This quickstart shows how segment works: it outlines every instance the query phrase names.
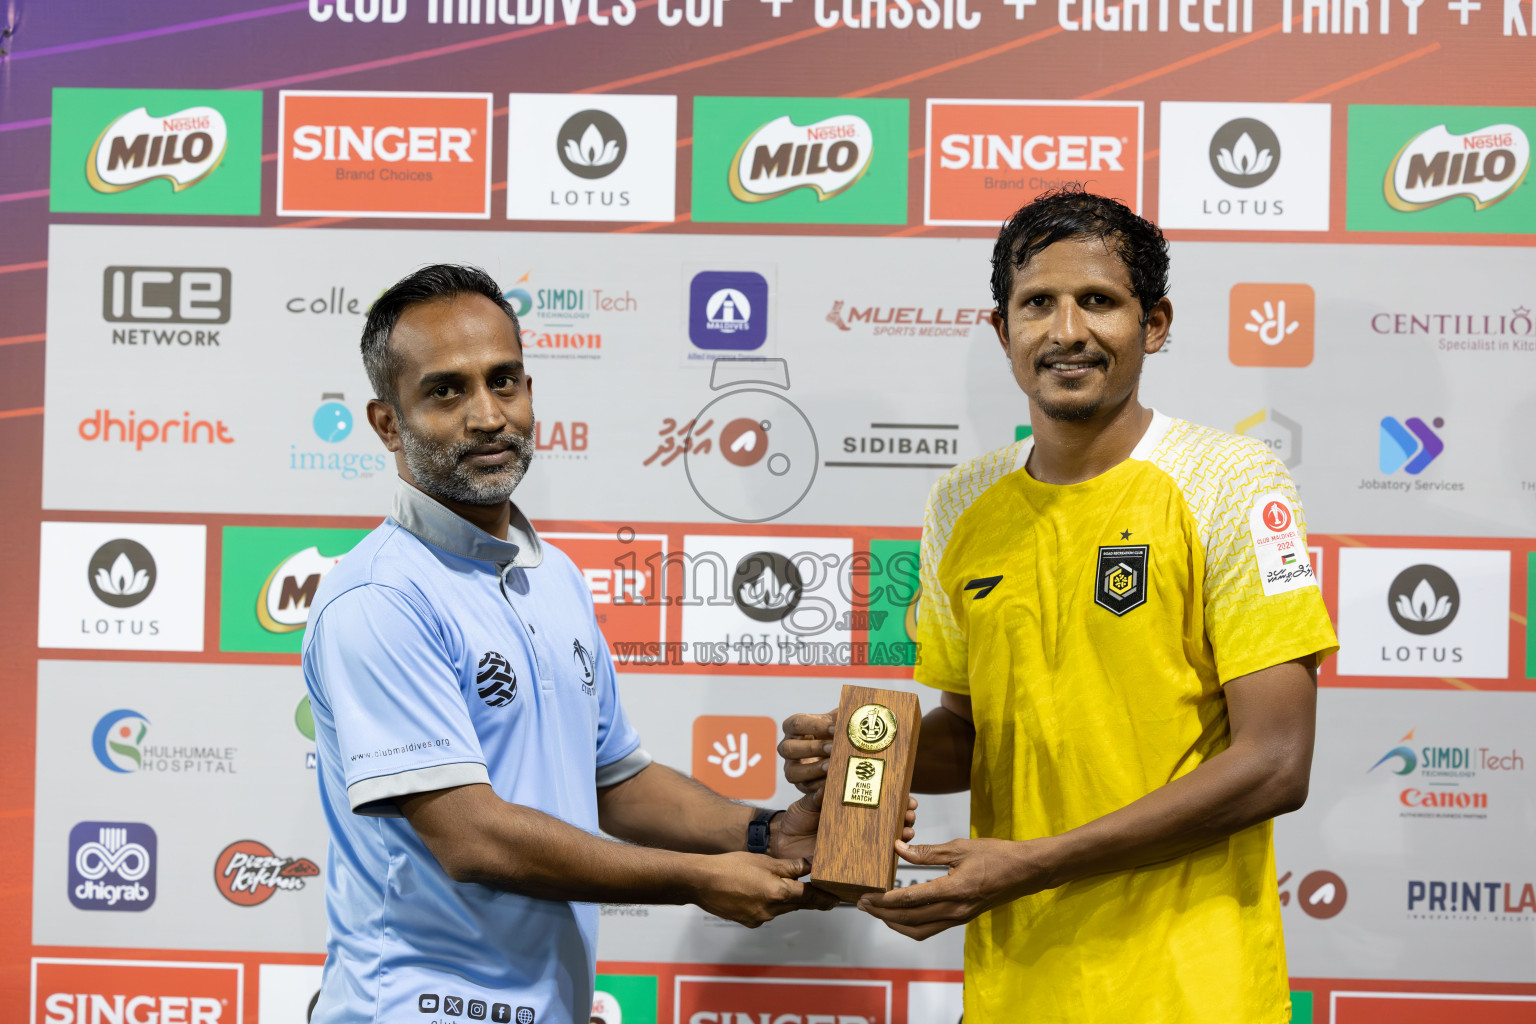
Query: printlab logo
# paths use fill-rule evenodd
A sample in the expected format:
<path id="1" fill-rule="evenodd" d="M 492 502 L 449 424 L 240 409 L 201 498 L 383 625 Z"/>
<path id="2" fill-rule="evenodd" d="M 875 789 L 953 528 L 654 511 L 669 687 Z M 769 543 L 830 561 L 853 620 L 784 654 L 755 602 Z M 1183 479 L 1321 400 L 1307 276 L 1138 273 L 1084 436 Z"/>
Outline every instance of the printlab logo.
<path id="1" fill-rule="evenodd" d="M 1098 563 L 1096 575 L 1095 603 L 1120 617 L 1145 603 L 1147 599 L 1146 575 L 1148 568 L 1149 545 L 1102 546 L 1098 550 Z"/>
<path id="2" fill-rule="evenodd" d="M 568 119 L 561 128 L 556 139 L 557 151 L 561 162 L 568 171 L 581 178 L 591 180 L 605 178 L 619 168 L 627 152 L 627 136 L 621 123 L 608 112 L 593 109 L 581 111 Z"/>
<path id="3" fill-rule="evenodd" d="M 232 903 L 247 907 L 264 903 L 277 891 L 293 892 L 305 888 L 306 880 L 320 875 L 320 867 L 305 857 L 278 857 L 266 844 L 253 840 L 241 840 L 230 844 L 221 852 L 214 865 L 214 881 L 221 895 Z"/>
<path id="4" fill-rule="evenodd" d="M 1302 429 L 1300 424 L 1274 409 L 1263 409 L 1235 424 L 1235 432 L 1259 440 L 1289 469 L 1294 469 L 1302 463 Z"/>
<path id="5" fill-rule="evenodd" d="M 87 569 L 88 580 L 92 591 L 99 600 L 113 608 L 128 608 L 140 604 L 152 593 L 157 577 L 156 563 L 148 549 L 135 540 L 120 537 L 102 545 L 93 555 Z"/>
<path id="6" fill-rule="evenodd" d="M 1380 424 L 1379 447 L 1379 469 L 1384 474 L 1391 474 L 1401 470 L 1409 475 L 1418 475 L 1444 451 L 1444 443 L 1435 431 L 1444 427 L 1444 419 L 1437 417 L 1433 419 L 1433 429 L 1420 418 L 1411 417 L 1402 422 L 1392 417 L 1384 417 Z"/>
<path id="7" fill-rule="evenodd" d="M 113 323 L 221 324 L 230 321 L 232 274 L 228 268 L 108 266 L 103 275 L 103 319 Z M 153 334 L 149 332 L 114 332 L 114 341 L 122 334 Z M 212 344 L 217 344 L 217 335 L 214 331 Z M 155 341 L 168 344 L 155 334 Z"/>
<path id="8" fill-rule="evenodd" d="M 1311 286 L 1304 284 L 1270 284 L 1240 283 L 1231 288 L 1229 310 L 1229 357 L 1234 366 L 1303 367 L 1311 364 L 1314 353 L 1314 323 L 1315 295 Z"/>
<path id="9" fill-rule="evenodd" d="M 1325 870 L 1317 870 L 1308 874 L 1299 881 L 1296 893 L 1296 905 L 1307 915 L 1320 920 L 1326 920 L 1339 914 L 1345 907 L 1348 897 L 1348 889 L 1343 879 L 1336 873 Z M 1290 906 L 1292 893 L 1285 887 L 1293 875 L 1288 871 L 1278 879 L 1279 901 L 1282 906 Z"/>
<path id="10" fill-rule="evenodd" d="M 767 338 L 769 311 L 769 288 L 765 276 L 754 272 L 705 271 L 695 275 L 690 284 L 689 336 L 695 347 L 709 351 L 752 351 L 761 347 Z"/>
<path id="11" fill-rule="evenodd" d="M 68 896 L 73 905 L 83 910 L 144 911 L 153 904 L 156 894 L 156 834 L 148 824 L 129 822 L 102 822 L 88 821 L 76 824 L 69 835 L 69 863 Z"/>
<path id="12" fill-rule="evenodd" d="M 1430 635 L 1441 632 L 1454 621 L 1460 608 L 1460 591 L 1451 575 L 1435 565 L 1422 564 L 1409 567 L 1398 574 L 1388 588 L 1387 599 L 1392 618 L 1403 629 L 1417 635 Z"/>
<path id="13" fill-rule="evenodd" d="M 477 692 L 487 705 L 494 708 L 508 705 L 516 698 L 517 686 L 515 671 L 504 656 L 494 651 L 487 651 L 478 662 L 476 678 Z"/>
<path id="14" fill-rule="evenodd" d="M 800 602 L 804 589 L 802 577 L 794 562 L 778 552 L 756 550 L 740 560 L 733 573 L 732 594 L 735 604 L 747 617 L 760 622 L 780 622 L 792 614 Z"/>
<path id="15" fill-rule="evenodd" d="M 736 799 L 764 799 L 772 797 L 777 787 L 776 762 L 773 756 L 776 740 L 776 723 L 770 718 L 762 716 L 700 716 L 695 719 L 693 731 L 693 777 L 721 795 Z"/>
<path id="16" fill-rule="evenodd" d="M 1279 167 L 1281 151 L 1278 136 L 1266 123 L 1253 118 L 1237 118 L 1223 125 L 1211 138 L 1209 157 L 1212 169 L 1223 182 L 1238 188 L 1252 188 L 1263 184 L 1271 178 Z"/>
<path id="17" fill-rule="evenodd" d="M 149 730 L 149 720 L 139 712 L 129 709 L 118 709 L 108 713 L 98 720 L 92 735 L 92 749 L 98 762 L 113 773 L 132 773 L 144 768 L 143 744 Z"/>

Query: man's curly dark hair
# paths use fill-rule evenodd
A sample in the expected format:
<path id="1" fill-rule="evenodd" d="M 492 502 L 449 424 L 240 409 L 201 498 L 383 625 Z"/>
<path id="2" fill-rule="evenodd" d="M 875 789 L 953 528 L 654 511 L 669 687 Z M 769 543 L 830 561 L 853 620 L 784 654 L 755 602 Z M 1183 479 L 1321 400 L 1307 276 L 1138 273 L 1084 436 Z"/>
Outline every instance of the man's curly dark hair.
<path id="1" fill-rule="evenodd" d="M 1145 324 L 1151 310 L 1168 292 L 1169 259 L 1167 242 L 1159 228 L 1116 200 L 1088 192 L 1080 185 L 1069 185 L 1042 193 L 1006 220 L 995 244 L 992 260 L 991 290 L 997 309 L 1005 315 L 1015 273 L 1046 248 L 1059 241 L 1096 236 L 1125 263 Z"/>

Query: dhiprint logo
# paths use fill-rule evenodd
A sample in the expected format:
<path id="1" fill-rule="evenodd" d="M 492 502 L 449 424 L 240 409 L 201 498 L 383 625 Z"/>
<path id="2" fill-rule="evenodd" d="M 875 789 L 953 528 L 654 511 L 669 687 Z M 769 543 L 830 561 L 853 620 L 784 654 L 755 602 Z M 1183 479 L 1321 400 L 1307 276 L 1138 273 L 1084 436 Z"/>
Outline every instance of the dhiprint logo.
<path id="1" fill-rule="evenodd" d="M 777 726 L 773 719 L 763 716 L 705 716 L 696 717 L 693 728 L 692 777 L 721 795 L 734 799 L 766 799 L 773 796 L 777 787 L 776 761 L 773 755 L 777 739 Z"/>
<path id="2" fill-rule="evenodd" d="M 305 889 L 306 880 L 320 875 L 320 868 L 309 858 L 277 856 L 266 844 L 253 840 L 240 840 L 228 845 L 217 858 L 214 868 L 214 881 L 220 893 L 230 902 L 245 908 L 266 902 L 277 891 L 293 892 Z"/>
<path id="3" fill-rule="evenodd" d="M 87 821 L 78 824 L 70 831 L 68 894 L 72 905 L 84 910 L 145 911 L 154 903 L 156 892 L 156 833 L 144 823 Z"/>
<path id="4" fill-rule="evenodd" d="M 560 129 L 556 141 L 558 155 L 565 168 L 578 177 L 591 180 L 607 177 L 620 167 L 627 151 L 627 136 L 621 123 L 608 112 L 593 109 L 581 111 L 568 119 Z"/>
<path id="5" fill-rule="evenodd" d="M 231 310 L 231 271 L 224 268 L 108 266 L 103 273 L 103 317 L 107 322 L 214 324 L 228 323 Z M 167 344 L 179 333 L 114 331 L 114 343 L 133 343 L 135 335 L 153 335 L 159 344 Z M 217 345 L 217 332 L 211 332 L 212 342 L 205 339 L 202 343 Z"/>
<path id="6" fill-rule="evenodd" d="M 1385 199 L 1393 209 L 1404 212 L 1417 212 L 1461 196 L 1472 200 L 1474 209 L 1480 211 L 1509 196 L 1523 181 L 1530 166 L 1530 144 L 1525 132 L 1516 125 L 1501 122 L 1464 134 L 1451 133 L 1443 123 L 1412 137 L 1387 168 L 1384 184 Z"/>
<path id="7" fill-rule="evenodd" d="M 769 309 L 769 285 L 763 274 L 747 271 L 705 271 L 694 275 L 690 284 L 689 321 L 689 337 L 695 347 L 708 351 L 753 351 L 761 348 L 768 335 Z"/>
<path id="8" fill-rule="evenodd" d="M 139 712 L 129 709 L 118 709 L 108 713 L 98 720 L 92 735 L 92 749 L 99 763 L 113 773 L 130 773 L 139 771 L 144 765 L 143 744 L 149 730 L 149 720 Z"/>
<path id="9" fill-rule="evenodd" d="M 104 603 L 115 608 L 133 607 L 148 598 L 154 587 L 156 579 L 156 564 L 148 549 L 135 540 L 120 538 L 108 542 L 97 549 L 88 566 L 88 580 L 93 593 Z"/>
<path id="10" fill-rule="evenodd" d="M 1433 429 L 1418 417 L 1411 417 L 1402 422 L 1392 417 L 1384 417 L 1380 424 L 1379 447 L 1379 469 L 1384 474 L 1391 474 L 1401 470 L 1410 475 L 1418 475 L 1444 451 L 1444 443 L 1435 431 L 1444 427 L 1444 419 L 1437 417 L 1433 419 Z"/>
<path id="11" fill-rule="evenodd" d="M 794 562 L 777 552 L 756 550 L 740 560 L 733 573 L 732 596 L 738 608 L 751 619 L 762 622 L 779 622 L 791 615 L 799 603 L 804 589 L 801 575 Z"/>
<path id="12" fill-rule="evenodd" d="M 1281 152 L 1279 138 L 1268 125 L 1254 118 L 1238 118 L 1226 123 L 1213 135 L 1210 145 L 1210 160 L 1212 169 L 1223 182 L 1238 188 L 1252 188 L 1264 184 L 1274 175 L 1279 166 Z"/>
<path id="13" fill-rule="evenodd" d="M 1312 364 L 1314 353 L 1315 293 L 1310 285 L 1241 283 L 1232 286 L 1229 303 L 1229 359 L 1235 366 L 1302 367 Z"/>
<path id="14" fill-rule="evenodd" d="M 1389 587 L 1387 594 L 1389 609 L 1395 622 L 1404 629 L 1417 635 L 1430 635 L 1441 632 L 1454 621 L 1460 606 L 1460 593 L 1455 580 L 1447 573 L 1435 565 L 1422 564 L 1409 567 L 1398 574 Z"/>
<path id="15" fill-rule="evenodd" d="M 515 672 L 506 658 L 497 652 L 489 651 L 482 655 L 477 667 L 476 683 L 479 696 L 491 707 L 502 707 L 512 702 L 516 697 L 517 683 Z"/>

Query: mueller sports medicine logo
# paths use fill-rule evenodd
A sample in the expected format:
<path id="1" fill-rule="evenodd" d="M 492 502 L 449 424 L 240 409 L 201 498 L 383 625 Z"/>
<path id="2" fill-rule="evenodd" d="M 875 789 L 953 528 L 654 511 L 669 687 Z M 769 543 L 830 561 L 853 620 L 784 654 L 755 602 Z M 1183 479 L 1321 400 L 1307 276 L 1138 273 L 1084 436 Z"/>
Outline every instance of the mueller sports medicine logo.
<path id="1" fill-rule="evenodd" d="M 87 821 L 75 825 L 69 835 L 69 899 L 74 906 L 87 910 L 143 911 L 153 904 L 156 892 L 156 834 L 150 826 L 141 823 Z"/>
<path id="2" fill-rule="evenodd" d="M 229 322 L 231 309 L 231 272 L 226 268 L 109 266 L 104 270 L 102 309 L 103 319 L 110 323 L 130 323 L 160 325 L 190 325 L 186 327 L 113 328 L 113 344 L 156 348 L 219 347 L 220 331 L 199 329 Z"/>
<path id="3" fill-rule="evenodd" d="M 874 135 L 866 119 L 853 114 L 840 114 L 806 125 L 796 124 L 790 116 L 780 116 L 752 132 L 741 145 L 731 165 L 729 184 L 732 195 L 744 202 L 763 202 L 802 187 L 811 190 L 823 202 L 851 188 L 867 172 L 873 155 Z"/>
<path id="4" fill-rule="evenodd" d="M 1386 202 L 1395 210 L 1409 212 L 1426 209 L 1462 195 L 1471 200 L 1475 209 L 1480 211 L 1509 196 L 1522 183 L 1530 167 L 1530 144 L 1526 133 L 1514 124 L 1498 123 L 1464 134 L 1451 133 L 1443 123 L 1411 137 L 1389 164 L 1383 185 Z"/>
<path id="5" fill-rule="evenodd" d="M 193 962 L 44 958 L 32 959 L 32 1013 L 28 1020 L 41 1024 L 237 1024 L 241 1019 L 244 965 L 237 963 L 197 963 Z"/>
<path id="6" fill-rule="evenodd" d="M 220 893 L 231 903 L 248 907 L 264 903 L 277 891 L 291 892 L 305 889 L 306 881 L 320 875 L 320 867 L 305 857 L 279 857 L 266 845 L 254 840 L 240 840 L 229 845 L 219 854 L 214 867 L 214 882 Z"/>
<path id="7" fill-rule="evenodd" d="M 928 108 L 925 224 L 993 226 L 1041 192 L 1071 182 L 1084 181 L 1096 192 L 1119 199 L 1139 211 L 1141 199 L 1141 165 L 1142 107 L 1141 102 L 983 101 L 929 99 Z"/>
<path id="8" fill-rule="evenodd" d="M 128 112 L 110 122 L 92 148 L 87 158 L 87 178 L 92 188 L 104 193 L 124 191 L 157 179 L 169 181 L 174 192 L 191 187 L 211 175 L 225 156 L 229 134 L 224 115 L 212 106 L 195 106 L 163 116 L 151 116 L 144 106 Z"/>
<path id="9" fill-rule="evenodd" d="M 279 99 L 278 214 L 289 216 L 334 215 L 386 217 L 489 218 L 491 99 L 490 94 L 283 91 Z"/>
<path id="10" fill-rule="evenodd" d="M 842 332 L 867 331 L 874 336 L 933 337 L 969 337 L 977 327 L 989 325 L 990 309 L 973 307 L 882 306 L 857 304 L 836 299 L 825 320 Z"/>

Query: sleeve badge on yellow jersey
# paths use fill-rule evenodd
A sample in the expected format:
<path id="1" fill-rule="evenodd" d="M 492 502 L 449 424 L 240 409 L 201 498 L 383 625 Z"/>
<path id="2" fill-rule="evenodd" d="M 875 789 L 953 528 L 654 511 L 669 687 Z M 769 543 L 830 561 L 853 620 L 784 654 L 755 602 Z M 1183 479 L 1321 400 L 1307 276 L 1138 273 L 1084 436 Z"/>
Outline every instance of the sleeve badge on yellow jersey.
<path id="1" fill-rule="evenodd" d="M 1099 547 L 1094 599 L 1095 603 L 1120 617 L 1145 603 L 1147 598 L 1147 572 L 1149 561 L 1149 545 Z"/>
<path id="2" fill-rule="evenodd" d="M 1264 595 L 1274 596 L 1317 584 L 1300 527 L 1296 520 L 1293 506 L 1283 493 L 1273 492 L 1258 496 L 1250 511 L 1249 528 Z"/>

